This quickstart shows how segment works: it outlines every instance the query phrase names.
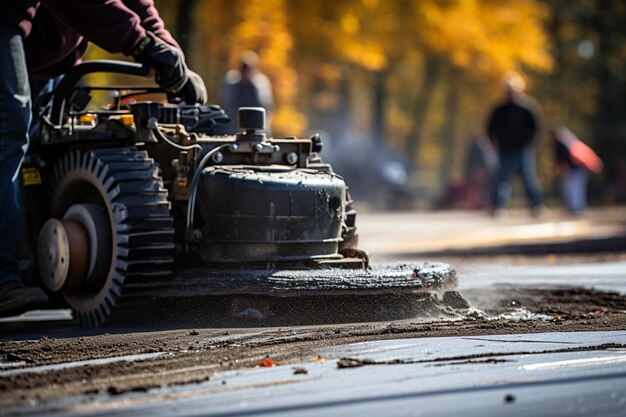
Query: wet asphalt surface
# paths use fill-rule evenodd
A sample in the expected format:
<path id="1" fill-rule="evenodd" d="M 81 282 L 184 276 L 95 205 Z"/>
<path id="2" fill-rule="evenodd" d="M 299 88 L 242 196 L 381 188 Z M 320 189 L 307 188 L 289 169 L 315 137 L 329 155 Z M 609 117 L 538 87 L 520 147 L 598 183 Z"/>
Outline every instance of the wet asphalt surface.
<path id="1" fill-rule="evenodd" d="M 2 415 L 152 415 L 211 416 L 336 415 L 346 416 L 467 415 L 623 416 L 626 412 L 626 331 L 594 331 L 590 332 L 556 332 L 527 334 L 416 338 L 365 341 L 317 349 L 317 355 L 300 362 L 280 363 L 267 368 L 259 366 L 214 372 L 210 378 L 182 384 L 158 385 L 138 390 L 109 389 L 76 396 L 67 395 L 45 401 L 32 399 L 23 404 L 9 404 L 2 407 Z M 156 352 L 97 360 L 78 361 L 67 365 L 75 368 L 147 362 L 168 353 Z M 55 364 L 27 369 L 0 369 L 0 377 L 50 373 L 61 366 Z"/>
<path id="2" fill-rule="evenodd" d="M 278 367 L 216 373 L 210 381 L 189 386 L 152 390 L 142 395 L 130 395 L 116 401 L 106 397 L 89 403 L 76 404 L 70 401 L 56 409 L 41 408 L 47 412 L 76 415 L 102 415 L 123 408 L 131 415 L 232 416 L 315 416 L 324 415 L 361 416 L 396 416 L 413 415 L 436 416 L 464 415 L 501 416 L 626 415 L 626 331 L 612 332 L 544 333 L 538 334 L 392 340 L 367 342 L 341 346 L 321 351 L 322 356 L 343 359 L 315 363 L 311 362 Z"/>
<path id="3" fill-rule="evenodd" d="M 32 313 L 14 322 L 0 321 L 0 389 L 5 399 L 0 401 L 0 415 L 232 415 L 551 415 L 626 416 L 626 249 L 618 245 L 611 250 L 593 253 L 521 254 L 463 255 L 442 251 L 427 259 L 452 263 L 458 272 L 460 293 L 482 313 L 462 308 L 454 318 L 448 305 L 438 317 L 437 312 L 396 322 L 380 321 L 374 324 L 263 327 L 262 323 L 246 322 L 236 327 L 187 326 L 184 319 L 165 325 L 161 322 L 135 327 L 120 325 L 94 330 L 79 329 L 65 310 Z M 588 239 L 585 222 L 579 237 L 570 223 L 563 226 L 516 225 L 512 219 L 503 226 L 508 234 L 536 234 L 517 245 L 535 242 L 546 228 L 564 230 L 560 238 Z M 441 248 L 454 239 L 453 226 L 439 226 Z M 378 244 L 376 226 L 390 220 L 386 217 L 364 231 Z M 421 261 L 423 257 L 409 258 L 422 243 L 421 239 L 399 258 Z M 390 252 L 381 245 L 373 257 L 389 262 Z M 394 230 L 400 240 L 409 239 L 410 229 Z M 274 367 L 260 366 L 265 355 L 272 357 Z M 622 224 L 613 221 L 610 237 Z"/>

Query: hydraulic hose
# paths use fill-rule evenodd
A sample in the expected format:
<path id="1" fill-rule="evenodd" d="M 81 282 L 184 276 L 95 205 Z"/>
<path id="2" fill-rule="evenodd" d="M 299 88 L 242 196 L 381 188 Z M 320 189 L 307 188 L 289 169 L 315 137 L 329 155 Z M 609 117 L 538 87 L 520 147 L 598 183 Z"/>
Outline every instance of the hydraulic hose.
<path id="1" fill-rule="evenodd" d="M 193 220 L 195 213 L 195 204 L 198 186 L 202 171 L 212 156 L 221 150 L 232 145 L 231 143 L 220 145 L 207 152 L 202 158 L 195 171 L 190 185 L 187 211 L 186 228 L 185 233 L 186 241 L 188 241 L 190 236 L 193 225 Z M 191 150 L 196 149 L 201 152 L 203 148 L 200 144 L 184 145 L 180 145 L 174 142 L 161 132 L 158 125 L 158 119 L 155 117 L 150 117 L 147 124 L 157 139 L 164 142 L 173 147 L 180 150 Z M 187 244 L 185 246 L 187 249 Z"/>
<path id="2" fill-rule="evenodd" d="M 223 149 L 232 145 L 233 144 L 222 144 L 206 153 L 200 161 L 193 175 L 189 191 L 189 197 L 187 209 L 186 236 L 188 240 L 193 226 L 193 220 L 195 213 L 195 204 L 198 186 L 202 171 L 207 163 L 214 154 Z"/>

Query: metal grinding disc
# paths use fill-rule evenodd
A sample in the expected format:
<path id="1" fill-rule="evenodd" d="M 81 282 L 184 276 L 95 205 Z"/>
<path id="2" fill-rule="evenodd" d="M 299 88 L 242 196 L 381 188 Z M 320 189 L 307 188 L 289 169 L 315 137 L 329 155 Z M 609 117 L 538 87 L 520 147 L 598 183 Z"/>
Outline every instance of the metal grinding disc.
<path id="1" fill-rule="evenodd" d="M 118 301 L 110 322 L 127 326 L 134 321 L 141 326 L 147 322 L 211 326 L 271 326 L 366 322 L 412 319 L 418 317 L 439 317 L 443 314 L 441 298 L 457 286 L 455 270 L 446 263 L 414 263 L 374 265 L 373 270 L 332 268 L 323 266 L 308 269 L 210 268 L 176 268 L 171 277 L 151 277 L 141 282 L 126 283 L 125 293 Z"/>
<path id="2" fill-rule="evenodd" d="M 372 270 L 331 268 L 325 267 L 292 270 L 270 269 L 208 269 L 200 268 L 178 269 L 173 272 L 173 276 L 163 280 L 153 279 L 149 283 L 132 285 L 133 293 L 159 298 L 211 295 L 261 295 L 282 297 L 320 295 L 368 295 L 408 293 L 451 290 L 457 286 L 456 272 L 451 265 L 439 262 L 416 263 L 382 264 L 376 265 Z"/>

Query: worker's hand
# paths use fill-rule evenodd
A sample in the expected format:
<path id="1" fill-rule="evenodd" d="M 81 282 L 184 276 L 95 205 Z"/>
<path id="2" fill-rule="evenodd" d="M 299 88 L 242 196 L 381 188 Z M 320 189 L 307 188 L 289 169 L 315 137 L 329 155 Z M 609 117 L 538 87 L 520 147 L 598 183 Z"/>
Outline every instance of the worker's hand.
<path id="1" fill-rule="evenodd" d="M 133 53 L 135 60 L 156 70 L 156 81 L 162 88 L 168 92 L 178 92 L 183 88 L 189 79 L 188 70 L 181 52 L 173 46 L 168 44 L 148 31 L 146 37 L 139 44 Z"/>
<path id="2" fill-rule="evenodd" d="M 206 104 L 208 101 L 208 94 L 203 79 L 196 73 L 188 69 L 188 80 L 177 95 L 179 95 L 183 101 L 189 104 L 193 104 L 197 103 L 202 104 Z"/>

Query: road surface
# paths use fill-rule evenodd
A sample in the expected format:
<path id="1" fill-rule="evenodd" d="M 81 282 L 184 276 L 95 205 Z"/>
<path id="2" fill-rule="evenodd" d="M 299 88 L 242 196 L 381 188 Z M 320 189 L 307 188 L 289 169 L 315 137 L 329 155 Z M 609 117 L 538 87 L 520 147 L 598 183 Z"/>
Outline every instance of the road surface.
<path id="1" fill-rule="evenodd" d="M 76 327 L 67 311 L 39 312 L 0 323 L 0 415 L 289 415 L 556 415 L 626 416 L 626 248 L 620 244 L 626 222 L 624 210 L 608 210 L 578 219 L 563 219 L 553 214 L 536 221 L 518 213 L 496 220 L 468 213 L 418 214 L 367 214 L 360 217 L 362 246 L 372 251 L 374 261 L 433 259 L 452 263 L 458 271 L 460 297 L 421 299 L 422 313 L 404 320 L 300 326 L 263 327 L 263 323 L 247 322 L 236 328 L 190 325 L 187 317 L 177 317 L 177 311 L 166 311 L 174 320 L 165 327 L 149 320 L 134 329 L 123 324 L 89 331 Z M 532 251 L 540 245 L 570 249 L 546 254 Z M 591 241 L 602 243 L 586 253 L 581 247 Z"/>

